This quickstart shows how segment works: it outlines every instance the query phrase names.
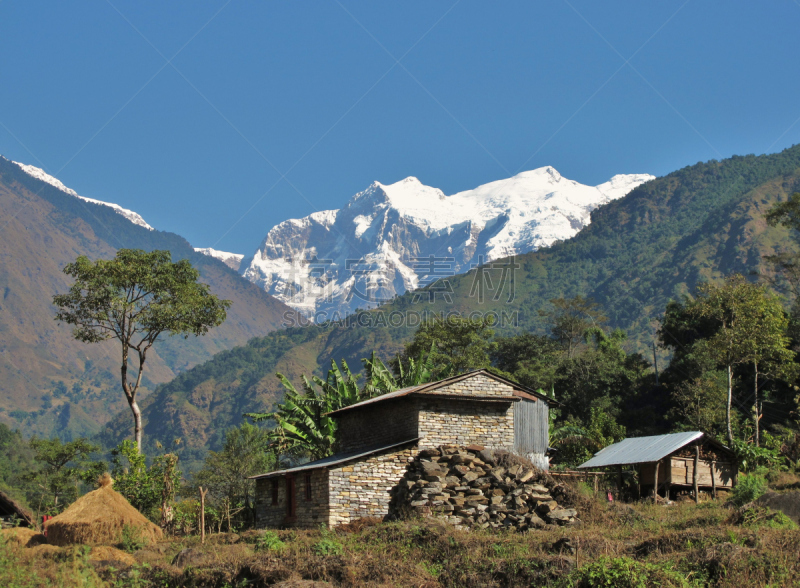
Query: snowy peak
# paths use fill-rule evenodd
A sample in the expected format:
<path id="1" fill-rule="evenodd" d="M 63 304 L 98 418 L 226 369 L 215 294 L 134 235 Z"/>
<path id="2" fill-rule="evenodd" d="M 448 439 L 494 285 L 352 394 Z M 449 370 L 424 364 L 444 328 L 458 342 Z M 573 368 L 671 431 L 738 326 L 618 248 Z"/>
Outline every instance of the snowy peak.
<path id="1" fill-rule="evenodd" d="M 143 227 L 149 230 L 154 230 L 138 213 L 122 207 L 116 204 L 81 196 L 71 189 L 67 187 L 58 179 L 48 174 L 43 170 L 35 166 L 14 162 L 13 163 L 20 167 L 26 173 L 33 177 L 51 185 L 56 188 L 70 195 L 90 203 L 106 206 L 111 208 L 116 212 L 135 224 Z"/>
<path id="2" fill-rule="evenodd" d="M 239 254 L 221 251 L 211 248 L 194 248 L 194 251 L 213 258 L 220 260 L 232 269 L 238 271 L 244 256 L 243 254 Z"/>
<path id="3" fill-rule="evenodd" d="M 564 178 L 554 167 L 546 166 L 448 196 L 438 189 L 424 184 L 412 176 L 391 184 L 373 183 L 365 190 L 354 195 L 341 210 L 314 213 L 303 219 L 284 221 L 271 229 L 245 270 L 243 275 L 289 305 L 318 320 L 344 315 L 358 308 L 374 307 L 398 294 L 424 286 L 444 277 L 468 271 L 475 264 L 529 252 L 572 237 L 591 221 L 591 213 L 595 208 L 625 195 L 639 185 L 655 177 L 647 174 L 617 175 L 599 186 L 589 186 Z M 432 256 L 439 259 L 436 271 L 428 271 L 420 260 L 429 260 Z"/>

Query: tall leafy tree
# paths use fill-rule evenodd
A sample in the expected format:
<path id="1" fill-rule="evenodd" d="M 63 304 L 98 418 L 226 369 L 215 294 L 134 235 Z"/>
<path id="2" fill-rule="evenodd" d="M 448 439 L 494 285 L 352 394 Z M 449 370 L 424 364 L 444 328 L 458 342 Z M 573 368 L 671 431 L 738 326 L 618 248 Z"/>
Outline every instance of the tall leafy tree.
<path id="1" fill-rule="evenodd" d="M 78 497 L 78 488 L 80 481 L 91 485 L 105 469 L 105 464 L 91 459 L 91 454 L 99 451 L 100 447 L 91 443 L 84 437 L 64 444 L 58 438 L 48 439 L 31 438 L 29 445 L 34 452 L 34 459 L 40 466 L 24 477 L 36 488 L 29 498 L 32 505 L 36 505 L 37 511 L 58 512 Z"/>
<path id="2" fill-rule="evenodd" d="M 412 358 L 419 358 L 430 350 L 429 358 L 433 365 L 432 378 L 438 379 L 470 370 L 491 366 L 490 354 L 492 347 L 491 340 L 494 334 L 492 318 L 468 318 L 457 316 L 435 317 L 422 324 L 416 332 L 411 342 L 407 344 L 404 351 L 393 364 L 396 374 L 400 376 L 400 364 Z"/>
<path id="3" fill-rule="evenodd" d="M 116 338 L 120 344 L 121 361 L 120 368 L 122 389 L 133 415 L 136 447 L 141 451 L 142 431 L 142 417 L 136 398 L 141 383 L 147 353 L 162 333 L 181 336 L 202 335 L 225 320 L 230 301 L 222 300 L 211 294 L 207 285 L 197 282 L 199 273 L 186 259 L 173 263 L 169 251 L 151 251 L 120 249 L 114 259 L 91 261 L 84 255 L 64 268 L 64 273 L 76 279 L 68 293 L 54 296 L 53 301 L 57 309 L 56 320 L 72 325 L 75 338 L 88 344 Z M 136 356 L 139 365 L 134 365 L 135 378 L 129 377 L 130 355 Z"/>
<path id="4" fill-rule="evenodd" d="M 733 444 L 732 418 L 733 376 L 736 366 L 748 364 L 754 368 L 754 416 L 755 440 L 758 445 L 760 410 L 759 379 L 759 366 L 767 366 L 769 372 L 791 378 L 794 353 L 788 349 L 789 340 L 786 334 L 788 320 L 778 299 L 767 291 L 766 285 L 748 282 L 742 275 L 732 275 L 721 284 L 705 283 L 698 286 L 696 298 L 671 305 L 662 323 L 660 334 L 663 343 L 673 347 L 683 338 L 693 333 L 692 352 L 700 357 L 708 357 L 725 370 L 727 381 L 726 416 L 726 432 L 729 443 Z"/>
<path id="5" fill-rule="evenodd" d="M 559 342 L 566 351 L 567 357 L 571 359 L 584 341 L 586 330 L 595 327 L 601 327 L 607 320 L 600 307 L 593 299 L 578 295 L 572 298 L 555 298 L 550 300 L 553 308 L 549 310 L 540 310 L 540 315 L 547 318 L 550 328 L 550 332 L 553 339 Z"/>
<path id="6" fill-rule="evenodd" d="M 277 462 L 275 454 L 269 451 L 269 431 L 245 422 L 240 427 L 233 428 L 227 431 L 221 452 L 212 451 L 206 458 L 202 469 L 194 475 L 193 493 L 198 485 L 208 489 L 228 525 L 229 530 L 233 530 L 235 519 L 248 525 L 255 521 L 255 481 L 247 478 L 254 475 L 271 471 L 275 469 Z"/>

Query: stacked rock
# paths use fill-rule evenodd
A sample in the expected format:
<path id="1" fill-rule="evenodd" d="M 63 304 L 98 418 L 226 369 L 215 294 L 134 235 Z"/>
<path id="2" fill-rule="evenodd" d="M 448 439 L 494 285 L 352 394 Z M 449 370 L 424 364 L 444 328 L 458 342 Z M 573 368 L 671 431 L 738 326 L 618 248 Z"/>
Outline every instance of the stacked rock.
<path id="1" fill-rule="evenodd" d="M 486 449 L 480 445 L 458 446 L 447 445 L 434 449 L 424 449 L 411 461 L 404 477 L 394 490 L 390 510 L 390 518 L 400 518 L 409 514 L 439 517 L 460 528 L 513 528 L 519 530 L 543 528 L 547 525 L 573 525 L 578 523 L 576 509 L 560 507 L 556 499 L 567 495 L 566 489 L 544 473 L 516 457 L 509 459 L 506 454 Z"/>

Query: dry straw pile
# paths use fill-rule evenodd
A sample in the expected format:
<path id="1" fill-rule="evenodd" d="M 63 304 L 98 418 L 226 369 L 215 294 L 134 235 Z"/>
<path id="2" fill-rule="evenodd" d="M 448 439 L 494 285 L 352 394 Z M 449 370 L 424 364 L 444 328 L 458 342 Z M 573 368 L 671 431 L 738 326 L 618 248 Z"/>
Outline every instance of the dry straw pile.
<path id="1" fill-rule="evenodd" d="M 114 544 L 119 542 L 122 534 L 123 527 L 127 526 L 136 527 L 145 541 L 155 541 L 163 537 L 161 529 L 149 521 L 122 496 L 112 488 L 113 479 L 105 473 L 98 482 L 100 487 L 80 498 L 62 513 L 45 523 L 46 536 L 49 544 L 57 545 L 84 544 L 91 545 Z"/>

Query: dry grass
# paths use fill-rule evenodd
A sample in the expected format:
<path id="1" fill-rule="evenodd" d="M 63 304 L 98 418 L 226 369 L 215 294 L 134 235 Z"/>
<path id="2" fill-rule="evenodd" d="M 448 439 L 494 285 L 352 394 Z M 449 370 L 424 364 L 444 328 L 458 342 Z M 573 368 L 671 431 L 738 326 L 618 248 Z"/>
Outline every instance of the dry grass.
<path id="1" fill-rule="evenodd" d="M 6 541 L 11 544 L 22 547 L 32 547 L 46 542 L 45 536 L 33 529 L 22 527 L 4 529 L 0 532 L 0 536 Z"/>
<path id="2" fill-rule="evenodd" d="M 163 537 L 163 531 L 147 519 L 138 511 L 120 494 L 113 490 L 110 477 L 106 476 L 101 479 L 101 487 L 81 497 L 62 513 L 45 523 L 45 527 L 48 543 L 56 545 L 68 545 L 79 544 L 92 545 L 115 544 L 119 542 L 124 527 L 129 526 L 138 530 L 143 540 L 150 542 L 157 541 Z"/>
<path id="3" fill-rule="evenodd" d="M 629 505 L 613 504 L 592 497 L 585 487 L 569 488 L 579 508 L 584 525 L 521 533 L 490 531 L 460 531 L 431 519 L 382 523 L 372 519 L 356 521 L 333 531 L 273 531 L 283 544 L 273 550 L 265 549 L 259 541 L 264 531 L 252 531 L 216 538 L 211 536 L 204 546 L 194 537 L 158 542 L 134 554 L 138 565 L 122 576 L 99 572 L 106 586 L 176 588 L 186 586 L 199 587 L 296 585 L 303 586 L 302 581 L 326 582 L 331 586 L 373 587 L 404 586 L 436 587 L 595 586 L 691 587 L 740 588 L 747 586 L 800 586 L 800 533 L 797 528 L 735 523 L 723 502 L 685 503 L 666 506 L 641 503 Z M 80 569 L 75 548 L 51 548 L 56 551 L 23 564 L 33 573 L 52 578 Z M 603 585 L 603 575 L 612 572 L 626 574 L 627 580 Z M 176 555 L 187 549 L 181 567 L 171 565 Z M 43 548 L 31 549 L 13 548 L 17 554 Z"/>

